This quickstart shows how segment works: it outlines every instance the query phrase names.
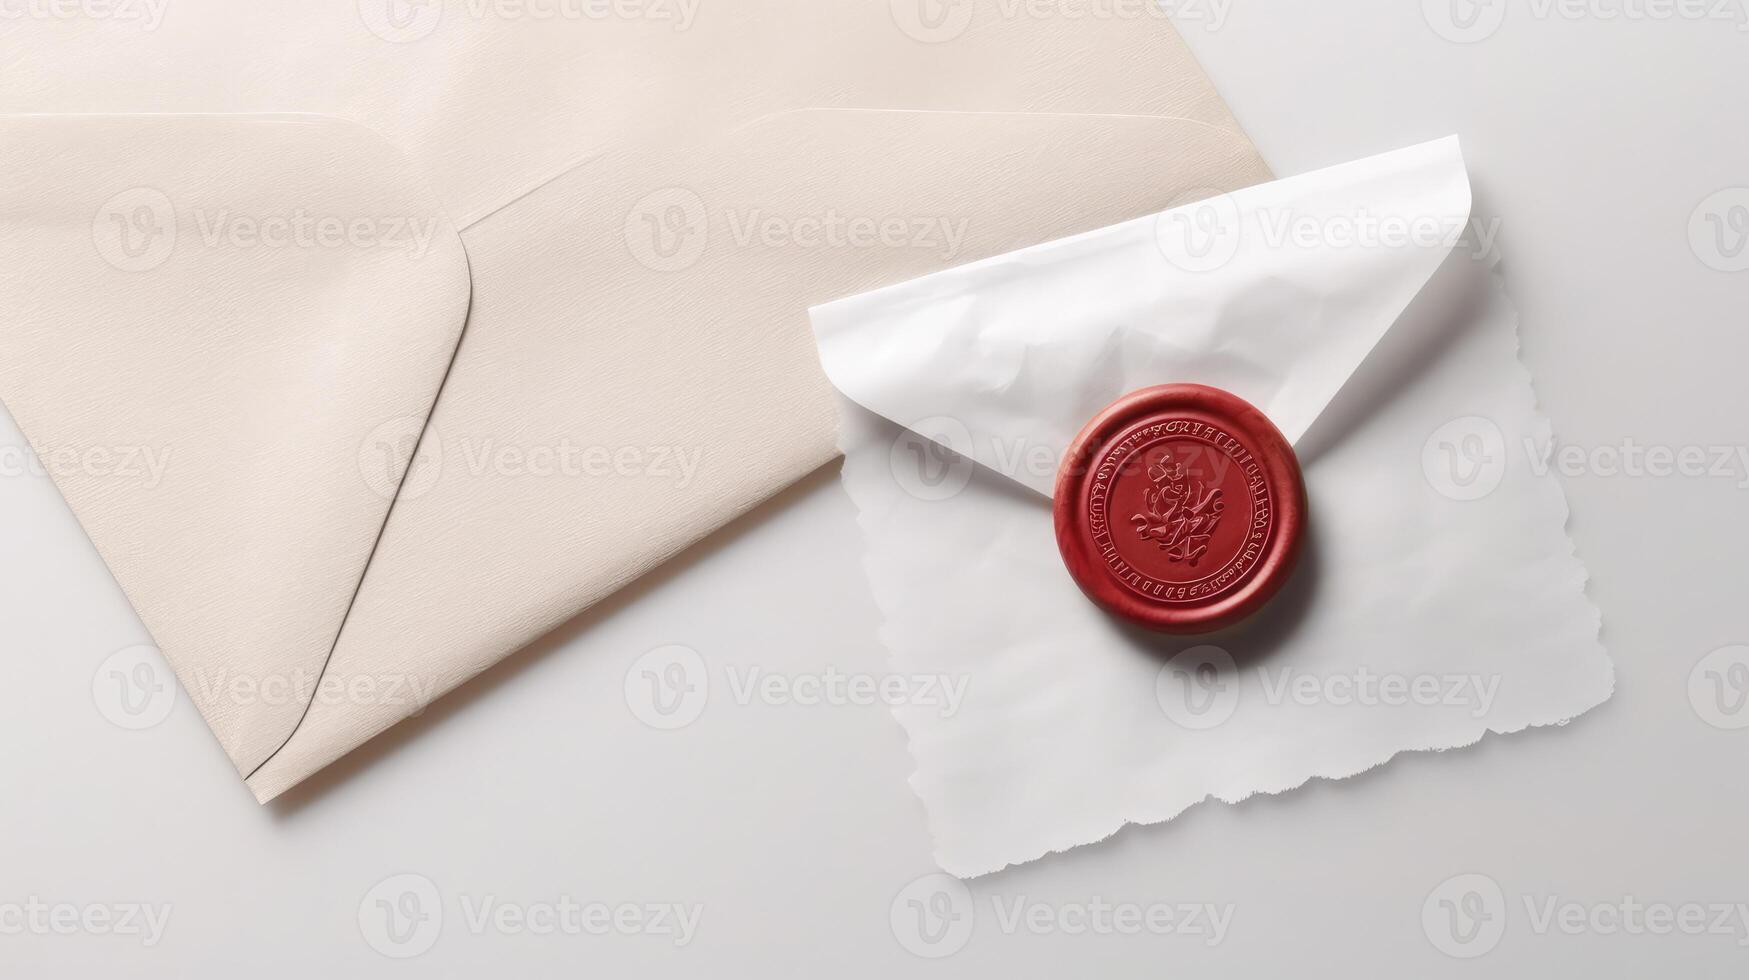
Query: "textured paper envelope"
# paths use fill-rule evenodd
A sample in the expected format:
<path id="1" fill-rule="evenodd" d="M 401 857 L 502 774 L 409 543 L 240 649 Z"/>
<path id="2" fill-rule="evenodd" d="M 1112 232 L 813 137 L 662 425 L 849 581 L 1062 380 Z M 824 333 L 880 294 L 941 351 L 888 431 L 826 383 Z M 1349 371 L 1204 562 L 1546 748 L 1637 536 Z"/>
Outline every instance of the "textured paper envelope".
<path id="1" fill-rule="evenodd" d="M 454 370 L 412 472 L 391 519 L 327 671 L 338 685 L 412 671 L 435 671 L 434 688 L 447 691 L 834 456 L 833 404 L 808 335 L 806 311 L 813 303 L 1158 208 L 1187 188 L 1230 187 L 1264 178 L 1246 142 L 1182 121 L 1132 117 L 835 111 L 783 114 L 678 154 L 615 153 L 577 170 L 463 233 L 477 276 L 474 312 Z M 257 793 L 270 796 L 406 714 L 394 705 L 318 703 L 283 751 L 249 781 Z M 639 461 L 634 467 L 548 476 L 472 465 L 486 445 L 534 450 L 566 445 Z M 666 249 L 650 238 L 651 221 L 676 209 L 687 217 Z M 855 222 L 897 232 L 887 243 L 854 243 Z M 834 242 L 828 227 L 837 214 L 844 237 Z"/>
<path id="2" fill-rule="evenodd" d="M 870 578 L 897 673 L 953 678 L 967 693 L 951 716 L 928 704 L 897 707 L 918 767 L 911 783 L 925 803 L 941 866 L 967 877 L 1105 838 L 1125 824 L 1167 821 L 1200 801 L 1288 791 L 1310 779 L 1351 777 L 1402 752 L 1467 746 L 1486 734 L 1563 723 L 1609 698 L 1614 676 L 1566 529 L 1562 488 L 1537 466 L 1551 439 L 1516 351 L 1516 317 L 1489 266 L 1451 248 L 1470 213 L 1470 191 L 1455 139 L 1244 190 L 1226 199 L 1115 226 L 823 307 L 813 314 L 829 375 L 847 397 L 843 482 L 859 508 Z M 1049 483 L 1012 464 L 1037 446 L 1054 465 L 1083 419 L 1127 390 L 1175 380 L 1218 383 L 1261 406 L 1297 443 L 1309 488 L 1311 540 L 1295 578 L 1257 621 L 1204 639 L 1166 638 L 1122 627 L 1085 600 L 1061 563 L 1053 531 Z M 920 442 L 941 446 L 955 462 L 926 479 L 911 450 Z M 1207 247 L 1182 248 L 1185 228 L 1211 230 Z"/>
<path id="3" fill-rule="evenodd" d="M 315 679 L 327 649 L 318 639 L 342 619 L 386 514 L 406 456 L 363 479 L 357 454 L 384 421 L 409 420 L 411 437 L 430 410 L 468 313 L 469 277 L 461 242 L 405 157 L 362 126 L 323 117 L 0 117 L 0 318 L 0 393 L 82 524 L 233 760 L 265 757 L 304 708 L 290 685 L 275 696 L 259 685 Z"/>
<path id="4" fill-rule="evenodd" d="M 0 37 L 0 58 L 25 80 L 0 98 L 12 111 L 321 111 L 364 122 L 406 147 L 460 227 L 472 267 L 474 309 L 421 460 L 383 524 L 359 529 L 353 549 L 372 555 L 369 573 L 318 574 L 275 557 L 251 527 L 314 524 L 278 510 L 212 511 L 207 486 L 161 489 L 159 513 L 204 514 L 251 550 L 253 607 L 200 588 L 182 566 L 145 557 L 115 571 L 135 603 L 163 606 L 146 617 L 167 656 L 187 675 L 174 622 L 236 643 L 238 610 L 280 604 L 272 653 L 235 654 L 225 666 L 251 679 L 300 680 L 290 704 L 206 709 L 241 772 L 265 800 L 830 458 L 834 418 L 800 318 L 808 304 L 1266 178 L 1267 172 L 1165 20 L 1037 17 L 997 0 L 958 5 L 940 22 L 901 2 L 824 5 L 787 0 L 695 8 L 684 26 L 657 16 L 531 18 L 494 5 L 238 5 L 200 0 L 177 4 L 152 31 L 119 19 L 52 21 Z M 324 464 L 394 476 L 424 419 L 397 406 L 359 406 L 348 428 L 366 433 Z M 310 400 L 318 383 L 262 374 L 248 398 L 208 393 L 206 418 L 179 417 L 178 444 L 198 444 L 230 423 L 249 433 L 261 402 Z M 91 445 L 105 432 L 72 424 L 118 408 L 77 388 L 39 385 L 0 393 L 21 419 L 65 419 L 64 441 Z M 108 494 L 72 500 L 94 539 L 119 522 Z M 768 115 L 813 105 L 934 110 L 927 112 Z M 651 476 L 660 453 L 694 469 L 684 484 Z M 349 678 L 399 695 L 323 698 Z M 160 356 L 192 363 L 203 352 L 167 335 Z M 122 411 L 151 415 L 162 403 L 142 391 Z M 697 256 L 685 251 L 699 219 L 710 237 Z M 40 352 L 21 350 L 18 372 L 41 371 Z M 101 348 L 110 338 L 87 329 L 80 343 Z"/>

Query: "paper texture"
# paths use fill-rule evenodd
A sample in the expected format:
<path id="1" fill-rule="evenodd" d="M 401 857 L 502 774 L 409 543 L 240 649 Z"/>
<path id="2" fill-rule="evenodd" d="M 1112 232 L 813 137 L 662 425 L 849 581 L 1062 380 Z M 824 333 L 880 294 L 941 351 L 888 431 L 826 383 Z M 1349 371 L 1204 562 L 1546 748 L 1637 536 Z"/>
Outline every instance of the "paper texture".
<path id="1" fill-rule="evenodd" d="M 1238 186 L 1265 177 L 1245 141 L 1179 121 L 1139 117 L 832 111 L 779 114 L 677 154 L 613 153 L 562 178 L 463 234 L 479 281 L 467 337 L 402 499 L 398 502 L 328 670 L 332 684 L 424 671 L 439 692 L 472 676 L 834 456 L 833 405 L 806 324 L 811 304 L 1163 206 L 1181 187 Z M 250 784 L 261 794 L 326 763 L 405 714 L 405 707 L 338 702 L 313 705 L 305 727 Z M 518 453 L 569 445 L 578 451 L 575 471 L 548 473 L 496 462 L 505 448 Z M 658 220 L 672 205 L 697 219 L 667 253 L 655 247 L 642 216 Z M 855 244 L 849 236 L 854 221 L 895 222 L 892 244 Z M 1072 143 L 1074 156 L 1040 151 Z"/>
<path id="2" fill-rule="evenodd" d="M 1301 436 L 1443 260 L 1469 215 L 1470 191 L 1455 140 L 1448 139 L 1342 169 L 1256 186 L 1240 201 L 1231 195 L 998 257 L 969 267 L 825 305 L 812 313 L 822 362 L 836 389 L 868 409 L 904 424 L 940 417 L 957 420 L 971 439 L 952 448 L 1049 496 L 1060 460 L 1086 421 L 1123 395 L 1152 385 L 1181 381 L 1224 387 L 1260 407 L 1291 442 Z M 1369 212 L 1379 216 L 1424 215 L 1422 237 L 1351 246 L 1322 233 L 1299 242 L 1297 229 L 1329 229 Z M 1012 467 L 1017 459 L 1050 465 Z"/>
<path id="3" fill-rule="evenodd" d="M 411 154 L 462 228 L 617 143 L 658 142 L 707 130 L 725 131 L 764 114 L 814 107 L 1172 114 L 1231 131 L 1235 123 L 1161 10 L 1123 17 L 1091 17 L 997 0 L 854 0 L 827 4 L 812 0 L 617 0 L 612 4 L 557 0 L 342 0 L 314 4 L 297 0 L 137 0 L 52 17 L 21 13 L 0 36 L 0 58 L 9 82 L 0 95 L 0 113 L 308 112 L 338 115 L 367 125 Z"/>
<path id="4" fill-rule="evenodd" d="M 205 514 L 214 553 L 230 544 L 250 554 L 211 564 L 213 580 L 146 553 L 112 567 L 172 663 L 222 666 L 245 683 L 299 681 L 293 696 L 201 704 L 259 799 L 269 799 L 832 457 L 834 412 L 802 319 L 807 305 L 1265 179 L 1269 174 L 1163 14 L 1094 19 L 1021 9 L 1004 0 L 958 4 L 757 0 L 727 6 L 665 1 L 603 5 L 361 0 L 336 4 L 151 1 L 40 18 L 0 34 L 0 60 L 15 83 L 0 94 L 0 113 L 325 113 L 366 126 L 405 151 L 463 235 L 472 265 L 473 312 L 439 399 L 441 425 L 391 508 L 363 521 L 338 493 L 208 499 L 223 483 L 164 486 L 145 512 L 113 494 L 68 494 L 74 509 L 107 558 L 140 522 L 156 540 L 182 534 L 181 515 Z M 228 365 L 217 339 L 176 334 L 177 299 L 164 291 L 141 316 L 158 359 L 180 366 L 163 379 L 200 400 L 207 420 L 184 419 L 182 442 L 198 444 L 203 424 L 236 452 L 278 453 L 264 405 L 307 405 L 342 368 L 285 363 L 215 386 L 194 365 Z M 423 419 L 368 398 L 333 398 L 334 428 L 366 433 L 311 464 L 326 473 L 397 470 Z M 156 413 L 159 404 L 14 383 L 0 392 L 29 435 L 54 417 L 58 439 L 86 445 L 106 438 L 109 413 Z M 111 364 L 125 364 L 137 349 L 86 322 L 58 324 Z M 346 179 L 345 153 L 298 157 L 315 179 Z M 419 349 L 403 382 L 424 392 L 436 360 Z M 892 220 L 946 223 L 929 237 L 881 232 Z M 317 289 L 311 315 L 332 320 L 356 313 Z M 17 349 L 18 376 L 56 366 L 41 350 Z M 835 116 L 794 113 L 812 107 L 912 111 Z M 250 594 L 308 610 L 265 616 Z M 74 291 L 76 267 L 47 270 Z M 303 548 L 337 558 L 305 568 Z M 43 200 L 58 192 L 47 178 L 30 185 Z M 211 640 L 228 655 L 182 649 Z M 429 329 L 454 330 L 445 313 Z"/>
<path id="5" fill-rule="evenodd" d="M 8 407 L 108 565 L 234 762 L 244 774 L 268 756 L 296 723 L 319 676 L 462 331 L 471 291 L 461 240 L 405 156 L 364 127 L 326 117 L 170 117 L 0 117 L 0 390 Z"/>
<path id="6" fill-rule="evenodd" d="M 1228 208 L 1242 237 L 1287 224 L 1316 230 L 1260 249 L 1242 244 L 1221 262 L 1193 261 L 1134 222 L 949 272 L 814 311 L 827 372 L 849 396 L 866 400 L 880 415 L 845 400 L 845 486 L 859 509 L 871 582 L 895 672 L 964 678 L 968 697 L 950 718 L 931 705 L 896 708 L 918 765 L 912 784 L 925 803 L 941 866 L 968 877 L 1107 837 L 1127 823 L 1159 823 L 1210 797 L 1230 802 L 1362 772 L 1404 751 L 1463 747 L 1486 734 L 1565 722 L 1607 699 L 1614 677 L 1566 530 L 1561 487 L 1539 467 L 1551 439 L 1517 355 L 1516 316 L 1491 268 L 1451 246 L 1469 213 L 1470 197 L 1455 139 L 1236 193 L 1225 202 L 1163 214 L 1158 227 L 1222 228 L 1198 213 Z M 1265 407 L 1297 440 L 1309 487 L 1311 536 L 1302 565 L 1282 595 L 1254 622 L 1204 639 L 1166 638 L 1116 625 L 1082 597 L 1057 556 L 1050 509 L 1024 447 L 1054 448 L 1090 414 L 1126 389 L 1189 379 L 1223 385 Z M 1417 240 L 1357 232 L 1369 219 L 1446 229 Z M 940 431 L 970 441 L 980 465 L 942 448 Z"/>

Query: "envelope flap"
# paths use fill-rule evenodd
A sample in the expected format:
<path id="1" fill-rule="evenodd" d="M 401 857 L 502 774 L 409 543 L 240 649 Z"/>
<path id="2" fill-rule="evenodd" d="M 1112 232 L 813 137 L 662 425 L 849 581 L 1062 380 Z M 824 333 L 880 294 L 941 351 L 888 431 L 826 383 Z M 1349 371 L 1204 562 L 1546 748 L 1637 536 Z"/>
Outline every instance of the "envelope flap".
<path id="1" fill-rule="evenodd" d="M 239 770 L 248 774 L 288 736 L 308 704 L 457 344 L 471 289 L 461 241 L 403 155 L 367 129 L 324 116 L 11 116 L 0 124 L 0 396 Z"/>
<path id="2" fill-rule="evenodd" d="M 861 406 L 1049 497 L 1062 456 L 1088 419 L 1126 393 L 1157 384 L 1193 381 L 1228 389 L 1262 408 L 1291 441 L 1300 438 L 1435 272 L 1467 227 L 1472 199 L 1458 141 L 1451 138 L 1347 165 L 1210 197 L 1151 216 L 979 262 L 814 308 L 812 319 L 825 372 L 838 390 Z"/>
<path id="3" fill-rule="evenodd" d="M 418 669 L 428 690 L 440 696 L 831 459 L 837 412 L 808 330 L 807 309 L 814 304 L 1162 209 L 1188 187 L 1238 188 L 1270 176 L 1246 138 L 1193 120 L 1144 116 L 808 109 L 764 117 L 727 135 L 618 148 L 464 230 L 478 288 L 469 331 L 410 481 L 430 490 L 398 504 L 330 665 L 329 682 L 340 688 Z M 297 734 L 249 782 L 259 798 L 269 799 L 415 710 L 411 705 L 317 702 Z M 520 462 L 537 457 L 556 461 L 543 475 Z M 517 466 L 478 465 L 509 452 Z"/>

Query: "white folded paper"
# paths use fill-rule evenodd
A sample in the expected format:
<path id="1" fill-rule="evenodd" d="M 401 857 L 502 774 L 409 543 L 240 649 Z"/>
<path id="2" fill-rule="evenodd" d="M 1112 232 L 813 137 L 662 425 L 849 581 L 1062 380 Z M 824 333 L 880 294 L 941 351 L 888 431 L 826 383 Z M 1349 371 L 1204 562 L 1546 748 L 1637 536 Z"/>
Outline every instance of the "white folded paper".
<path id="1" fill-rule="evenodd" d="M 896 708 L 918 764 L 912 784 L 925 802 L 942 867 L 968 877 L 1106 837 L 1126 824 L 1166 821 L 1208 797 L 1230 802 L 1371 769 L 1399 752 L 1467 746 L 1486 734 L 1565 722 L 1609 698 L 1614 676 L 1566 529 L 1567 504 L 1544 466 L 1551 435 L 1517 355 L 1516 316 L 1491 265 L 1454 249 L 1469 224 L 1471 196 L 1458 141 L 1449 139 L 1224 196 L 820 307 L 812 315 L 824 366 L 844 401 L 844 484 L 860 511 L 869 575 L 895 671 L 963 677 L 968 695 L 954 714 L 926 704 Z M 1082 597 L 1057 555 L 1048 496 L 1062 452 L 1092 414 L 1128 391 L 1174 381 L 1221 386 L 1258 405 L 1298 446 L 1311 497 L 1310 545 L 1289 587 L 1252 623 L 1200 641 L 1160 637 L 1116 624 Z"/>

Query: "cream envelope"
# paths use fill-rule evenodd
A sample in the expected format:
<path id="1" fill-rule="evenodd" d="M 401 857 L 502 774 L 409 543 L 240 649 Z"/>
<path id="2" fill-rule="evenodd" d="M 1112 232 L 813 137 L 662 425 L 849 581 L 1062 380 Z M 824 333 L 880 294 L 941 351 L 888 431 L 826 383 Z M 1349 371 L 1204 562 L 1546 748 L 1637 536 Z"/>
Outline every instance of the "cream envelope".
<path id="1" fill-rule="evenodd" d="M 1163 207 L 1191 188 L 1234 187 L 1265 178 L 1248 143 L 1190 122 L 1153 118 L 841 111 L 776 116 L 685 153 L 617 153 L 571 173 L 463 234 L 476 274 L 474 310 L 451 377 L 335 651 L 328 674 L 340 686 L 409 673 L 429 673 L 438 692 L 451 689 L 835 456 L 835 408 L 808 335 L 807 309 L 813 303 Z M 249 779 L 257 794 L 271 797 L 407 714 L 396 706 L 335 699 L 318 703 L 284 749 Z M 531 454 L 568 442 L 583 452 L 643 455 L 644 462 L 623 471 L 543 475 L 476 465 L 488 446 Z M 809 224 L 835 214 L 848 223 L 866 220 L 904 230 L 887 244 L 833 246 Z M 660 464 L 662 454 L 698 461 L 694 473 Z M 651 225 L 678 233 L 667 249 L 649 238 Z"/>
<path id="2" fill-rule="evenodd" d="M 0 296 L 0 386 L 5 403 L 228 753 L 237 760 L 267 752 L 274 728 L 295 723 L 302 697 L 235 687 L 317 676 L 327 649 L 315 641 L 341 622 L 401 477 L 392 467 L 360 477 L 361 420 L 426 417 L 468 315 L 470 281 L 461 242 L 403 155 L 358 124 L 313 117 L 41 117 L 0 118 Z M 300 214 L 309 220 L 307 245 L 296 244 Z"/>
<path id="3" fill-rule="evenodd" d="M 258 140 L 264 121 L 226 117 L 12 120 L 7 143 L 35 143 L 50 124 L 66 148 L 41 153 L 90 161 L 64 199 L 97 214 L 114 195 L 143 186 L 167 197 L 179 239 L 163 266 L 137 273 L 103 263 L 66 214 L 8 232 L 29 317 L 0 330 L 0 393 L 34 443 L 89 448 L 133 438 L 210 468 L 157 484 L 144 505 L 115 480 L 66 490 L 69 501 L 258 798 L 268 800 L 832 457 L 835 412 L 807 339 L 808 305 L 1267 179 L 1267 172 L 1166 22 L 1038 21 L 980 1 L 967 23 L 912 22 L 901 3 L 834 8 L 767 0 L 738 17 L 706 12 L 676 39 L 643 22 L 467 25 L 464 13 L 391 45 L 364 4 L 360 21 L 270 4 L 244 21 L 227 6 L 179 6 L 155 33 L 128 36 L 119 24 L 53 25 L 35 39 L 3 41 L 9 63 L 75 67 L 66 83 L 7 98 L 11 110 L 318 109 L 365 122 L 407 147 L 457 221 L 471 270 L 472 308 L 458 349 L 454 313 L 430 297 L 466 297 L 469 278 L 341 249 L 326 258 L 351 269 L 395 269 L 401 289 L 370 294 L 424 325 L 402 375 L 370 395 L 323 393 L 379 366 L 348 362 L 357 318 L 344 298 L 371 281 L 285 250 L 264 293 L 249 255 L 207 255 L 214 215 L 295 213 L 304 184 L 288 180 L 279 196 L 248 190 L 249 173 L 285 181 Z M 337 150 L 302 144 L 282 161 L 304 172 L 310 214 L 385 220 L 433 211 L 431 200 L 336 198 L 354 164 Z M 239 328 L 270 304 L 275 317 L 307 314 L 326 343 L 299 364 L 273 335 Z M 6 214 L 24 214 L 62 193 L 53 166 L 8 180 Z M 158 65 L 229 44 L 227 85 L 175 80 Z M 48 336 L 100 355 L 97 383 L 64 384 Z M 322 450 L 285 451 L 286 432 L 320 405 Z M 158 149 L 136 177 L 111 141 L 116 126 Z M 827 102 L 1004 112 L 784 110 Z M 394 156 L 385 142 L 333 121 L 305 118 L 311 139 L 325 126 Z M 165 382 L 114 383 L 135 363 L 172 365 Z M 684 136 L 650 136 L 651 123 L 691 119 L 696 110 L 709 122 Z M 180 179 L 179 168 L 234 176 L 207 189 Z M 444 94 L 442 111 L 394 93 Z M 550 40 L 555 34 L 603 57 L 592 60 Z M 306 467 L 323 478 L 299 483 L 282 474 Z M 292 51 L 293 62 L 249 55 Z"/>

